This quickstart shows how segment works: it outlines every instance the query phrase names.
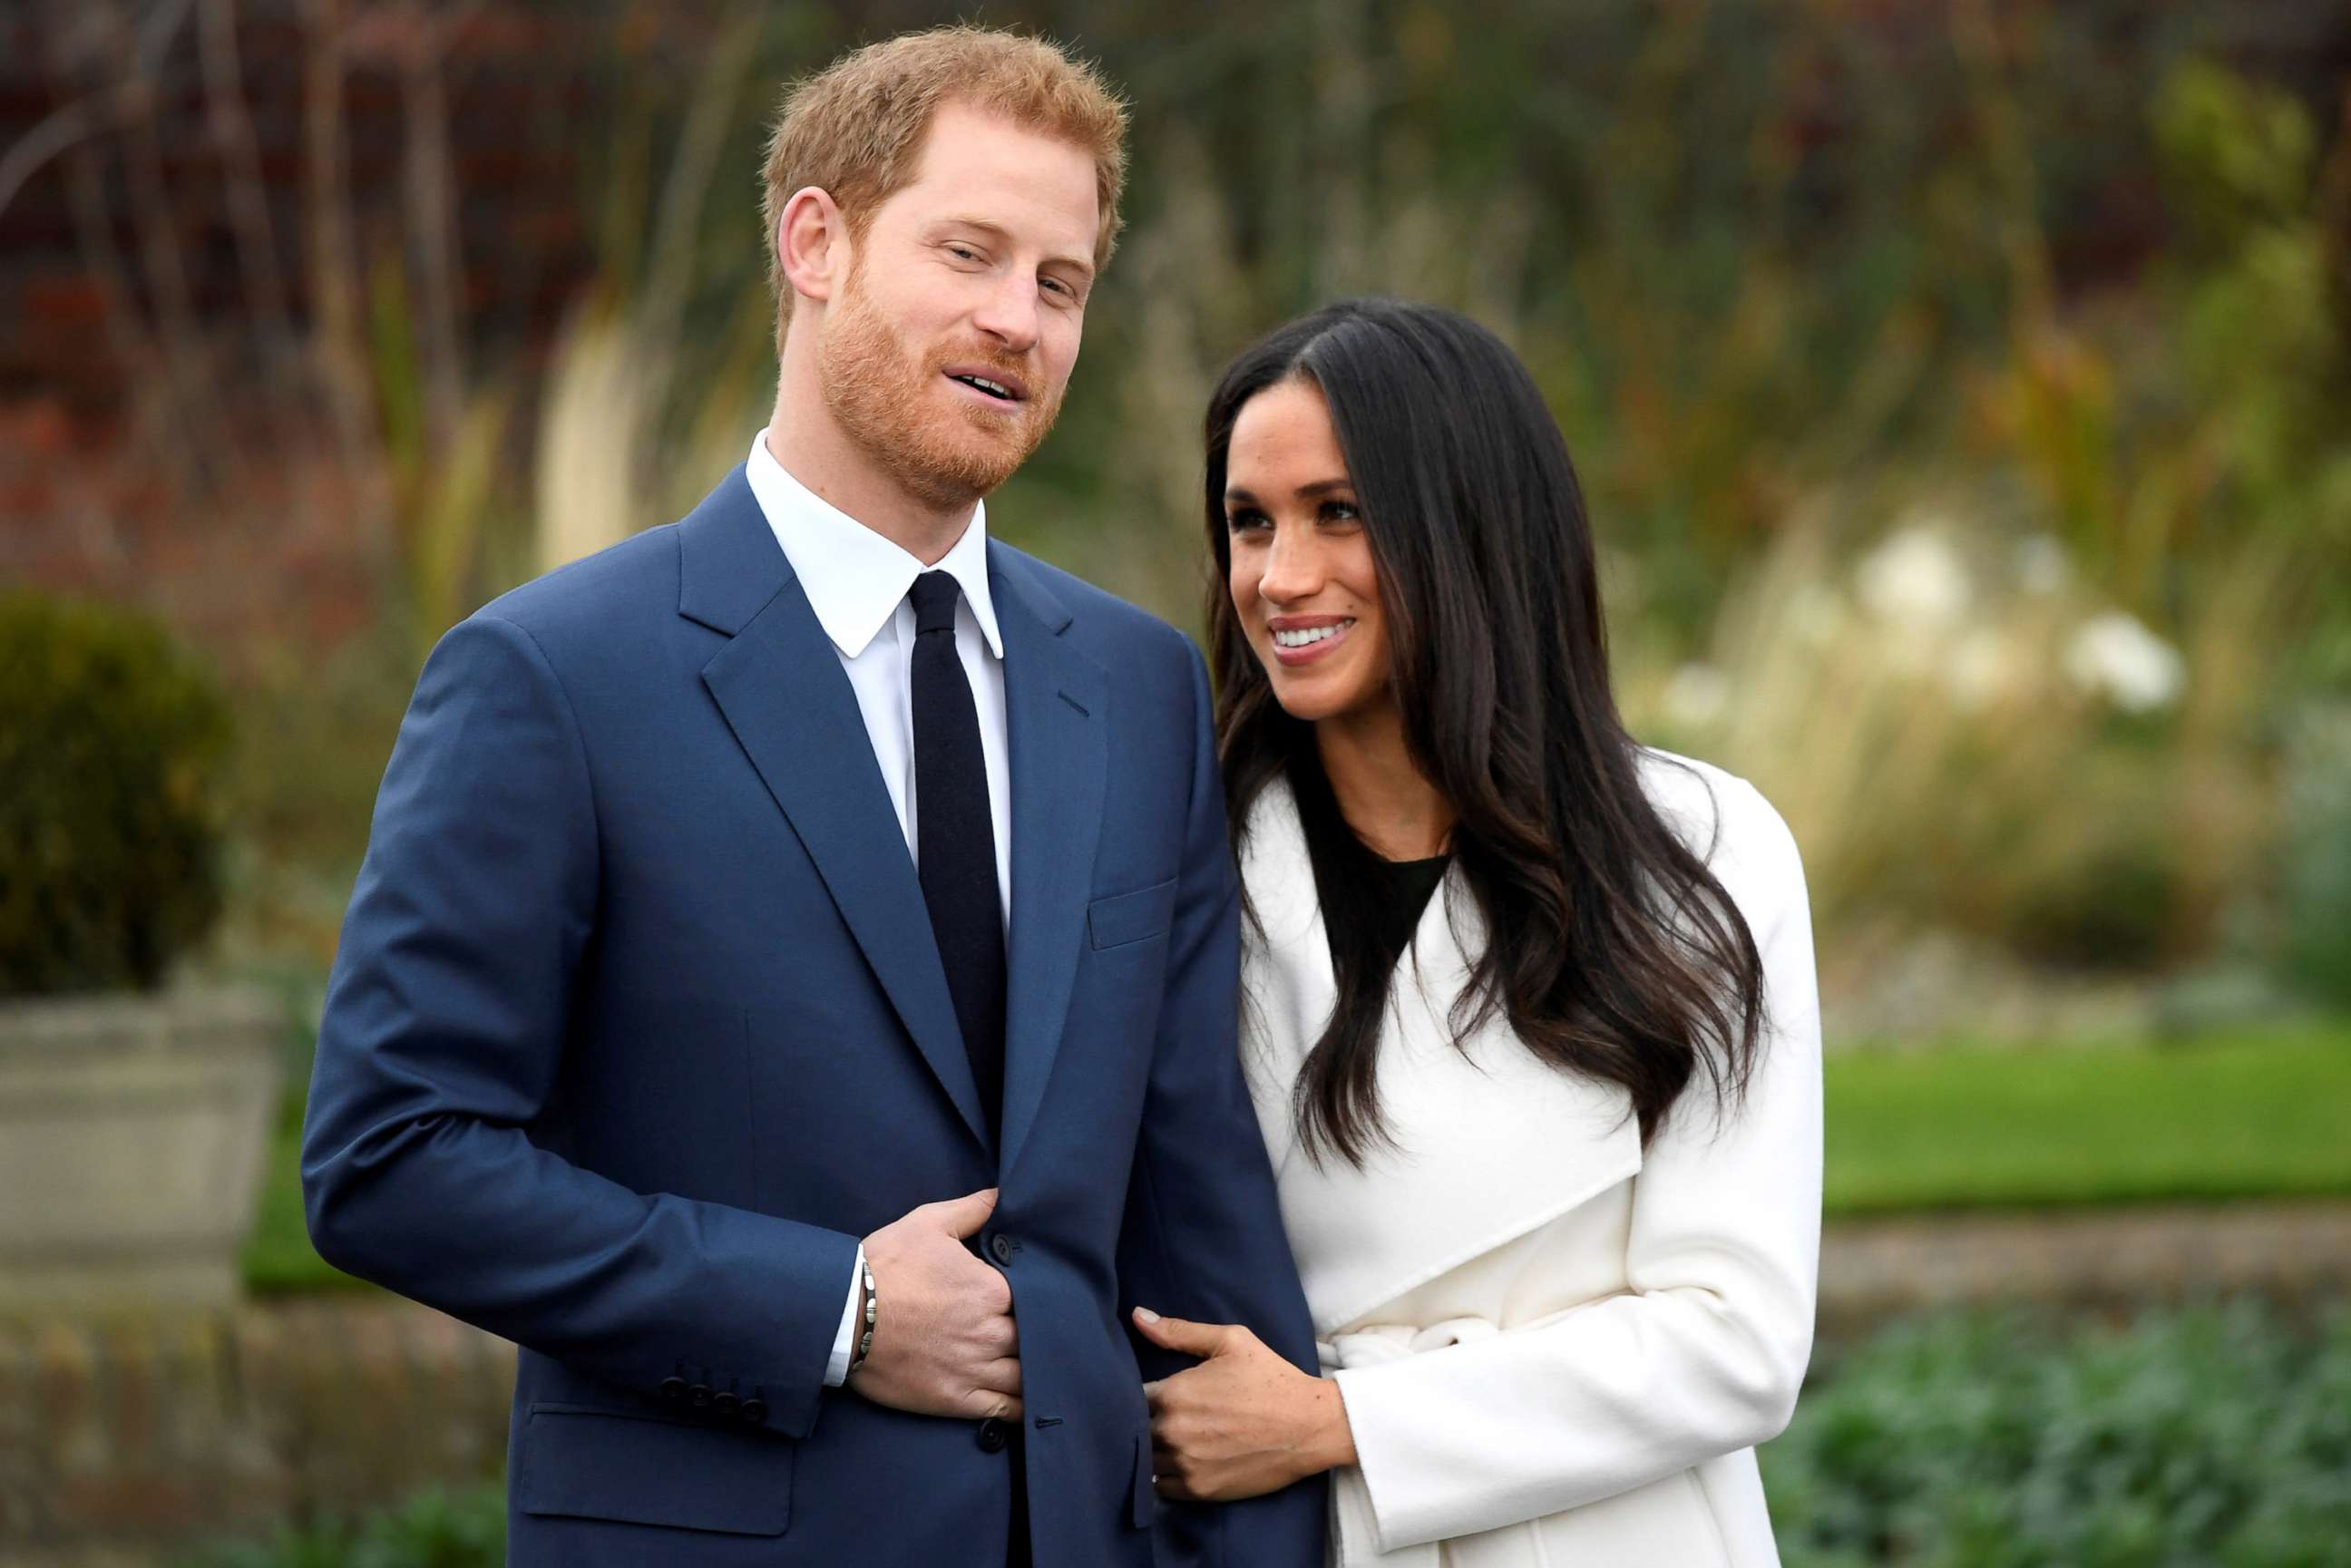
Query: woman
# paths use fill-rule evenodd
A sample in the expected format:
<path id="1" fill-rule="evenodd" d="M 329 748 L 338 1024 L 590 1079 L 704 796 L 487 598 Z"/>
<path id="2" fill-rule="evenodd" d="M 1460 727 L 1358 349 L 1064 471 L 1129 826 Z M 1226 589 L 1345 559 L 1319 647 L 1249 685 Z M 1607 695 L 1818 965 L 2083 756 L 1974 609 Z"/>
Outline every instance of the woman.
<path id="1" fill-rule="evenodd" d="M 1566 447 L 1525 369 L 1494 336 L 1456 313 L 1376 300 L 1332 306 L 1274 332 L 1228 370 L 1207 417 L 1209 534 L 1222 581 L 1211 602 L 1220 742 L 1245 893 L 1245 1053 L 1327 1376 L 1305 1375 L 1241 1329 L 1135 1314 L 1140 1333 L 1204 1361 L 1151 1387 L 1158 1490 L 1171 1499 L 1232 1499 L 1332 1470 L 1334 1561 L 1486 1568 L 1617 1564 L 1748 1568 L 1778 1561 L 1752 1449 L 1786 1424 L 1810 1354 L 1820 1204 L 1819 1041 L 1808 913 L 1797 851 L 1776 812 L 1743 780 L 1633 743 L 1613 706 L 1591 537 Z"/>

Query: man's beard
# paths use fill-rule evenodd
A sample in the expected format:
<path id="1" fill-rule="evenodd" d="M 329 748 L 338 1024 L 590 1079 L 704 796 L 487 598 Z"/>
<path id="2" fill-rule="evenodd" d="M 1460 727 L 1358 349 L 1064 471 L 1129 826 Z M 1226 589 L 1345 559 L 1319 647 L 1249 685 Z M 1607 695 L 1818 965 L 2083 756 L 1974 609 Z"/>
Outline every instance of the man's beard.
<path id="1" fill-rule="evenodd" d="M 1061 401 L 1058 388 L 1046 402 L 1033 366 L 979 347 L 920 360 L 909 352 L 868 296 L 854 270 L 820 344 L 820 367 L 828 408 L 841 429 L 912 497 L 924 505 L 941 511 L 969 504 L 998 488 L 1031 454 L 1053 424 Z M 993 369 L 1019 378 L 1030 392 L 1029 400 L 997 411 L 973 402 L 947 410 L 938 407 L 944 367 L 950 363 Z"/>

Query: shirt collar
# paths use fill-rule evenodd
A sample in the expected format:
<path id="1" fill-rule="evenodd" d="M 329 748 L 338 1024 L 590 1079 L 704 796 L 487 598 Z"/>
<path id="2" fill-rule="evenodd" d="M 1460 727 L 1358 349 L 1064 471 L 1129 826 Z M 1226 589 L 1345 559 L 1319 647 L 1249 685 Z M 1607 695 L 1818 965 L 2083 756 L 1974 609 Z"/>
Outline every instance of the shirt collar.
<path id="1" fill-rule="evenodd" d="M 928 569 L 914 555 L 815 495 L 783 467 L 768 447 L 764 429 L 755 436 L 745 470 L 751 489 L 823 630 L 844 658 L 859 657 L 904 600 L 916 576 L 926 570 L 945 570 L 956 577 L 991 653 L 1000 661 L 1004 653 L 987 578 L 984 502 L 977 503 L 969 525 L 936 567 Z"/>

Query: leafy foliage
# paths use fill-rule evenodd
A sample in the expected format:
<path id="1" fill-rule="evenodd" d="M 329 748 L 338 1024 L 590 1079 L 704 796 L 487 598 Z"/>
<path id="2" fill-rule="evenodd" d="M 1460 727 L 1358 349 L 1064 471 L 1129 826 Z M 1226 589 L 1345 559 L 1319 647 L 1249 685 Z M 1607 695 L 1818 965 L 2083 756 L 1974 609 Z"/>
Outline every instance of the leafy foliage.
<path id="1" fill-rule="evenodd" d="M 206 935 L 220 912 L 220 781 L 232 732 L 228 707 L 212 677 L 151 621 L 131 612 L 18 591 L 0 595 L 0 996 L 155 987 L 172 960 Z"/>
<path id="2" fill-rule="evenodd" d="M 191 1560 L 185 1568 L 498 1568 L 505 1561 L 506 1524 L 504 1488 L 486 1484 L 455 1491 L 432 1490 L 418 1494 L 396 1507 L 353 1521 L 332 1519 L 303 1526 L 284 1526 L 266 1542 L 217 1547 Z"/>
<path id="3" fill-rule="evenodd" d="M 2351 1563 L 2351 1312 L 2337 1307 L 2309 1331 L 2253 1301 L 2150 1312 L 2124 1325 L 2059 1331 L 2020 1312 L 1940 1316 L 1894 1325 L 1835 1362 L 1804 1398 L 1788 1432 L 1761 1451 L 1767 1488 L 1785 1561 L 1803 1568 L 2335 1568 Z"/>

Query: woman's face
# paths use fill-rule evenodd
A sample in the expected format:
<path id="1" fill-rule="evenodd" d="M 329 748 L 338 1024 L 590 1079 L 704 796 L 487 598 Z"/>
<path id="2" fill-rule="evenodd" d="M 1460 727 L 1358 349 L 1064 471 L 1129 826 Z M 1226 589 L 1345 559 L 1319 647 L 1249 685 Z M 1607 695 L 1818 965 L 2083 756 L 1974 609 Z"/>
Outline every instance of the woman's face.
<path id="1" fill-rule="evenodd" d="M 1292 379 L 1270 387 L 1245 402 L 1237 418 L 1228 455 L 1225 502 L 1229 550 L 1228 590 L 1241 627 L 1269 678 L 1274 697 L 1290 716 L 1309 723 L 1353 716 L 1389 699 L 1389 656 L 1373 552 L 1322 392 L 1311 382 Z"/>

